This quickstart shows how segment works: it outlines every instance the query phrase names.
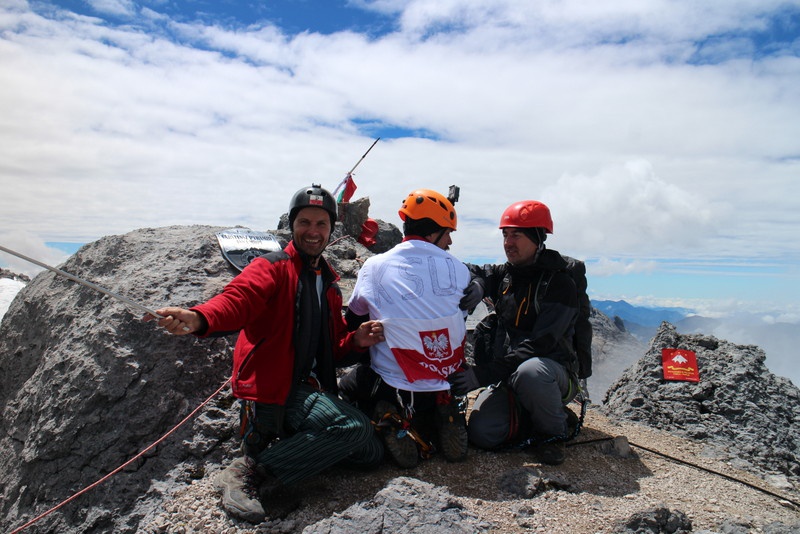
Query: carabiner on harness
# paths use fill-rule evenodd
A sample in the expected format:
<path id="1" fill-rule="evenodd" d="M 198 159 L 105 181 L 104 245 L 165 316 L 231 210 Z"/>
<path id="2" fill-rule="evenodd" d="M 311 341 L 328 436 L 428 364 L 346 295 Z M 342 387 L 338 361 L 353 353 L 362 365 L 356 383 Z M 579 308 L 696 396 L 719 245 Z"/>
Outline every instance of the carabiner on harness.
<path id="1" fill-rule="evenodd" d="M 424 459 L 429 459 L 435 451 L 433 444 L 425 440 L 411 425 L 410 421 L 393 412 L 386 412 L 377 423 L 373 423 L 377 429 L 391 427 L 398 433 L 398 437 L 403 437 L 407 435 L 417 444 L 420 456 Z"/>

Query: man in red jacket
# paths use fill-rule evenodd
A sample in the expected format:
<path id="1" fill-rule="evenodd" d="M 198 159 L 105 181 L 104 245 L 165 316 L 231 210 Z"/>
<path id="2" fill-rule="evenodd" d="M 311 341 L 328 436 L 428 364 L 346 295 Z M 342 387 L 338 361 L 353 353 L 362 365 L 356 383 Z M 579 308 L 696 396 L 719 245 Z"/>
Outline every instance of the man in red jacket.
<path id="1" fill-rule="evenodd" d="M 283 251 L 269 253 L 254 260 L 215 297 L 190 309 L 167 307 L 156 311 L 163 317 L 157 323 L 175 335 L 193 334 L 202 337 L 240 332 L 234 351 L 232 381 L 233 395 L 242 401 L 243 445 L 244 457 L 236 460 L 218 476 L 217 482 L 223 492 L 222 505 L 231 515 L 255 523 L 263 521 L 267 515 L 264 505 L 283 486 L 297 482 L 343 461 L 364 466 L 378 465 L 382 459 L 383 448 L 366 416 L 356 408 L 338 399 L 335 366 L 353 352 L 364 352 L 372 345 L 384 340 L 382 324 L 370 320 L 349 333 L 342 312 L 342 295 L 337 283 L 339 278 L 322 255 L 328 243 L 337 215 L 337 203 L 328 191 L 315 184 L 297 191 L 290 204 L 289 217 L 292 240 Z"/>

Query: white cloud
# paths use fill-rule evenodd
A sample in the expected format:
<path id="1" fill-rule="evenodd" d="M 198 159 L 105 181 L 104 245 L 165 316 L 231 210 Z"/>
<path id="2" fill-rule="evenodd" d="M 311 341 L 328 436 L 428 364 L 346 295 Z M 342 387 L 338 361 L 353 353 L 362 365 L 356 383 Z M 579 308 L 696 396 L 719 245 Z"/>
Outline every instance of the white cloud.
<path id="1" fill-rule="evenodd" d="M 550 206 L 554 219 L 554 232 L 564 235 L 567 242 L 593 256 L 619 255 L 635 249 L 638 254 L 654 256 L 670 256 L 680 249 L 691 248 L 714 230 L 709 202 L 658 178 L 649 162 L 637 159 L 622 166 L 605 169 L 595 176 L 577 175 L 564 175 L 553 185 L 542 190 L 542 199 Z"/>
<path id="2" fill-rule="evenodd" d="M 0 245 L 16 254 L 0 251 L 0 258 L 3 264 L 7 264 L 10 271 L 14 273 L 23 274 L 32 277 L 46 269 L 20 256 L 25 256 L 40 263 L 54 268 L 65 261 L 68 255 L 61 251 L 48 246 L 36 236 L 22 230 L 12 232 L 0 231 Z"/>
<path id="3" fill-rule="evenodd" d="M 101 14 L 128 17 L 133 17 L 136 13 L 136 4 L 130 0 L 86 0 L 86 3 L 90 5 L 94 10 Z"/>
<path id="4" fill-rule="evenodd" d="M 2 319 L 16 295 L 26 284 L 23 282 L 6 278 L 0 278 L 0 322 Z"/>
<path id="5" fill-rule="evenodd" d="M 465 34 L 491 33 L 496 36 L 503 35 L 510 41 L 535 43 L 547 48 L 595 46 L 599 44 L 634 42 L 638 45 L 661 41 L 672 43 L 705 39 L 708 35 L 718 35 L 733 31 L 757 31 L 766 28 L 768 17 L 787 4 L 780 0 L 761 2 L 757 0 L 743 0 L 721 4 L 657 0 L 633 2 L 628 0 L 594 3 L 563 1 L 500 0 L 488 3 L 480 0 L 431 0 L 392 1 L 382 0 L 374 2 L 357 2 L 369 5 L 380 13 L 399 13 L 402 30 L 408 34 L 434 36 L 439 39 Z M 435 33 L 444 31 L 444 35 Z"/>
<path id="6" fill-rule="evenodd" d="M 544 200 L 554 212 L 556 233 L 548 243 L 573 255 L 604 259 L 595 267 L 610 272 L 646 272 L 659 257 L 680 256 L 791 263 L 800 261 L 795 232 L 800 225 L 800 93 L 800 62 L 795 51 L 762 58 L 747 57 L 746 31 L 763 29 L 782 2 L 746 1 L 716 5 L 666 1 L 586 3 L 537 1 L 441 2 L 407 1 L 360 2 L 384 13 L 398 13 L 401 31 L 376 38 L 349 32 L 288 36 L 272 25 L 238 29 L 172 22 L 153 3 L 136 16 L 133 2 L 93 3 L 98 12 L 133 16 L 124 27 L 105 24 L 102 19 L 70 15 L 39 16 L 20 2 L 0 7 L 0 228 L 27 231 L 37 241 L 84 241 L 145 226 L 198 223 L 274 228 L 293 191 L 313 179 L 333 188 L 372 141 L 351 123 L 356 118 L 436 133 L 442 140 L 384 139 L 357 170 L 358 196 L 369 196 L 375 216 L 395 223 L 399 200 L 413 188 L 461 185 L 460 226 L 453 249 L 459 256 L 503 259 L 496 219 L 509 203 L 526 197 Z M 701 46 L 709 65 L 687 62 Z"/>
<path id="7" fill-rule="evenodd" d="M 636 273 L 650 273 L 657 269 L 657 263 L 651 260 L 635 260 L 629 261 L 619 260 L 601 257 L 598 261 L 592 264 L 590 270 L 592 276 L 605 276 Z"/>

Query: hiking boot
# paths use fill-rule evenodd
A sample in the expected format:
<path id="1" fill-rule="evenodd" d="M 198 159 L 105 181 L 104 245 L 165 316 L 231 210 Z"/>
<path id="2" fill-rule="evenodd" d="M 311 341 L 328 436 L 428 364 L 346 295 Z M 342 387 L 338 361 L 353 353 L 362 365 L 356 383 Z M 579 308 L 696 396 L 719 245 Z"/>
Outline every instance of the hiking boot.
<path id="1" fill-rule="evenodd" d="M 419 459 L 419 454 L 416 442 L 412 438 L 406 431 L 394 422 L 392 418 L 383 419 L 388 414 L 392 414 L 399 415 L 395 406 L 389 402 L 383 401 L 379 401 L 375 409 L 375 420 L 380 424 L 384 424 L 387 426 L 379 426 L 386 448 L 399 467 L 404 468 L 411 468 L 417 466 Z"/>
<path id="2" fill-rule="evenodd" d="M 262 477 L 257 473 L 254 460 L 248 456 L 234 460 L 226 469 L 219 473 L 215 481 L 218 488 L 222 490 L 222 507 L 232 516 L 255 524 L 264 521 L 266 515 L 263 507 L 259 499 L 259 488 Z"/>
<path id="3" fill-rule="evenodd" d="M 563 442 L 548 442 L 532 447 L 530 451 L 541 463 L 554 466 L 562 464 L 565 460 L 565 448 Z"/>
<path id="4" fill-rule="evenodd" d="M 440 447 L 447 461 L 452 462 L 464 461 L 467 457 L 468 443 L 468 437 L 466 425 L 466 417 L 461 409 L 459 400 L 447 392 L 438 392 L 436 400 L 436 408 L 435 412 L 436 424 Z"/>

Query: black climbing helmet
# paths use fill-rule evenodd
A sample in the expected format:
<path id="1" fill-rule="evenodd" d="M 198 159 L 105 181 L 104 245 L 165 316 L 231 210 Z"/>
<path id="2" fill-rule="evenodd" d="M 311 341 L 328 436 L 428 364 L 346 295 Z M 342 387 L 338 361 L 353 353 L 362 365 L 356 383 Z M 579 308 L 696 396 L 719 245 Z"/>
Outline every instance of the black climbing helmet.
<path id="1" fill-rule="evenodd" d="M 289 228 L 293 230 L 293 223 L 299 211 L 304 208 L 309 207 L 318 207 L 326 210 L 330 217 L 332 228 L 337 219 L 337 203 L 329 191 L 323 188 L 318 184 L 312 184 L 311 186 L 300 189 L 294 195 L 290 203 L 289 212 Z"/>

